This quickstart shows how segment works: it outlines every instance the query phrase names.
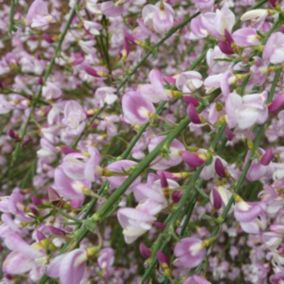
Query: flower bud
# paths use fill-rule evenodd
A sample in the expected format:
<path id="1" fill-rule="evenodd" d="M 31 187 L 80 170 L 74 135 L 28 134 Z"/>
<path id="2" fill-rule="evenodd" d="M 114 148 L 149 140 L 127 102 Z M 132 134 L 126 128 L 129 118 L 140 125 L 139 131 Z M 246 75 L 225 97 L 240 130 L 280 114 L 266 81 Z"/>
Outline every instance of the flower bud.
<path id="1" fill-rule="evenodd" d="M 199 103 L 198 99 L 192 96 L 183 96 L 183 100 L 186 104 L 190 105 L 188 104 L 191 104 L 196 107 L 200 104 Z"/>
<path id="2" fill-rule="evenodd" d="M 169 259 L 162 251 L 158 251 L 157 254 L 157 259 L 160 265 L 163 264 L 167 264 L 169 263 Z"/>
<path id="3" fill-rule="evenodd" d="M 218 210 L 219 209 L 222 207 L 222 202 L 223 204 L 222 199 L 220 193 L 214 188 L 213 188 L 210 194 L 210 200 L 212 204 L 213 207 Z"/>
<path id="4" fill-rule="evenodd" d="M 148 258 L 151 256 L 151 249 L 146 246 L 142 241 L 139 245 L 139 251 L 142 256 L 143 257 L 147 259 Z"/>
<path id="5" fill-rule="evenodd" d="M 191 168 L 195 169 L 195 168 L 199 167 L 204 164 L 204 160 L 199 157 L 198 154 L 187 151 L 186 151 L 182 153 L 182 157 L 185 163 L 187 163 Z"/>
<path id="6" fill-rule="evenodd" d="M 263 165 L 267 165 L 272 161 L 273 157 L 273 150 L 270 148 L 268 148 L 265 152 L 260 161 L 261 164 Z"/>
<path id="7" fill-rule="evenodd" d="M 234 137 L 234 133 L 227 127 L 226 127 L 224 132 L 226 137 L 229 141 L 233 140 Z"/>
<path id="8" fill-rule="evenodd" d="M 172 200 L 174 203 L 178 203 L 182 196 L 182 195 L 181 191 L 175 191 L 173 192 L 171 198 L 172 196 Z"/>
<path id="9" fill-rule="evenodd" d="M 162 188 L 167 188 L 169 186 L 167 180 L 167 178 L 164 172 L 162 172 L 159 174 L 160 178 L 160 183 Z"/>
<path id="10" fill-rule="evenodd" d="M 281 108 L 284 106 L 284 93 L 276 97 L 268 107 L 269 112 L 276 112 Z"/>
<path id="11" fill-rule="evenodd" d="M 45 239 L 46 239 L 46 237 L 41 231 L 37 230 L 36 233 L 36 237 L 39 242 Z"/>
<path id="12" fill-rule="evenodd" d="M 220 42 L 219 43 L 218 45 L 220 49 L 224 54 L 229 55 L 234 54 L 234 50 L 232 46 L 233 46 L 234 41 L 230 33 L 226 30 L 225 31 L 225 39 Z"/>
<path id="13" fill-rule="evenodd" d="M 262 18 L 265 18 L 268 14 L 268 10 L 264 9 L 253 9 L 255 10 L 251 10 L 245 13 L 241 16 L 241 21 L 249 21 L 247 20 L 257 21 Z"/>
<path id="14" fill-rule="evenodd" d="M 74 149 L 68 146 L 62 146 L 61 148 L 61 152 L 65 155 L 72 153 L 76 153 L 77 151 Z"/>
<path id="15" fill-rule="evenodd" d="M 195 106 L 193 104 L 189 104 L 187 108 L 187 112 L 188 116 L 191 121 L 192 122 L 196 124 L 200 124 L 201 122 L 201 120 L 197 111 L 196 110 Z"/>
<path id="16" fill-rule="evenodd" d="M 86 65 L 85 67 L 84 65 L 84 71 L 91 76 L 96 77 L 100 77 L 97 71 L 90 66 Z"/>
<path id="17" fill-rule="evenodd" d="M 225 169 L 222 162 L 218 157 L 215 161 L 215 170 L 218 175 L 223 178 L 227 176 L 226 175 Z"/>

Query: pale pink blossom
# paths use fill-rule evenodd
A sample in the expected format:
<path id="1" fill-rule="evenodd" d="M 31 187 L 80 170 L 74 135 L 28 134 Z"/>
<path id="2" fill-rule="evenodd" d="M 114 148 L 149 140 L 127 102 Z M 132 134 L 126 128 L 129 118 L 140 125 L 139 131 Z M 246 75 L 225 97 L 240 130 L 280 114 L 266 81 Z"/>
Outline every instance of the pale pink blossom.
<path id="1" fill-rule="evenodd" d="M 156 5 L 149 4 L 145 6 L 144 7 L 142 11 L 142 17 L 145 25 L 150 29 L 158 33 L 162 34 L 166 32 L 171 28 L 173 27 L 174 23 L 174 17 L 175 13 L 171 6 L 164 2 L 162 4 L 158 1 Z"/>
<path id="2" fill-rule="evenodd" d="M 226 100 L 226 111 L 228 124 L 230 128 L 238 127 L 240 129 L 247 129 L 251 127 L 256 124 L 263 124 L 267 120 L 268 114 L 268 109 L 265 103 L 266 98 L 264 94 L 252 94 L 246 95 L 242 97 L 235 92 L 230 94 L 229 94 Z"/>

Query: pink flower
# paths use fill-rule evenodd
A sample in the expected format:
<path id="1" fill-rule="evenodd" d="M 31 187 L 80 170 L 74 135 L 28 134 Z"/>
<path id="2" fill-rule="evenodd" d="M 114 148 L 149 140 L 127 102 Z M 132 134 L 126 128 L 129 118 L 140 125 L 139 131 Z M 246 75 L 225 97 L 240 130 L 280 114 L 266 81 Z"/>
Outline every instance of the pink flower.
<path id="1" fill-rule="evenodd" d="M 201 120 L 195 106 L 193 104 L 189 104 L 187 108 L 187 113 L 189 118 L 192 123 L 197 124 L 201 124 Z"/>
<path id="2" fill-rule="evenodd" d="M 225 54 L 230 55 L 235 53 L 233 52 L 235 52 L 233 48 L 234 40 L 232 37 L 232 35 L 226 30 L 225 29 L 224 35 L 224 39 L 221 40 L 218 45 L 222 52 Z"/>
<path id="3" fill-rule="evenodd" d="M 219 186 L 213 188 L 210 193 L 210 201 L 213 207 L 218 210 L 219 209 L 223 207 L 221 206 L 226 206 L 228 203 L 232 195 L 224 186 Z"/>
<path id="4" fill-rule="evenodd" d="M 140 204 L 135 208 L 123 208 L 118 210 L 117 214 L 118 220 L 120 224 L 123 228 L 123 233 L 125 242 L 129 244 L 133 242 L 147 231 L 151 229 L 152 225 L 156 219 L 155 215 L 162 209 L 161 206 L 156 203 L 147 200 L 146 202 Z"/>
<path id="5" fill-rule="evenodd" d="M 271 112 L 276 112 L 284 106 L 284 94 L 282 93 L 278 95 L 272 102 L 268 107 L 270 113 Z"/>
<path id="6" fill-rule="evenodd" d="M 49 14 L 48 9 L 48 2 L 41 0 L 35 0 L 30 6 L 26 17 L 26 21 L 27 25 L 29 25 L 33 28 L 41 28 L 45 27 L 50 23 L 54 21 L 54 20 L 53 16 Z"/>
<path id="7" fill-rule="evenodd" d="M 140 93 L 132 91 L 128 91 L 122 98 L 122 108 L 124 117 L 127 122 L 134 125 L 137 124 L 139 125 L 147 123 L 155 112 L 155 109 L 152 103 L 140 95 Z"/>
<path id="8" fill-rule="evenodd" d="M 81 126 L 84 122 L 86 118 L 86 114 L 84 110 L 81 105 L 76 101 L 69 101 L 65 104 L 64 108 L 64 112 L 63 123 L 67 125 L 69 128 L 73 129 L 77 129 L 81 127 Z"/>
<path id="9" fill-rule="evenodd" d="M 105 104 L 110 105 L 112 105 L 116 100 L 117 102 L 117 95 L 115 95 L 115 89 L 111 87 L 101 87 L 97 89 L 95 93 L 96 102 L 99 102 L 99 107 L 103 107 Z"/>
<path id="10" fill-rule="evenodd" d="M 131 160 L 120 160 L 109 164 L 106 168 L 107 175 L 109 171 L 109 176 L 107 176 L 107 180 L 109 181 L 111 188 L 118 188 L 127 178 L 129 174 L 128 173 L 131 168 L 136 166 L 137 163 Z M 136 178 L 138 179 L 129 187 L 132 188 L 139 182 L 140 178 Z"/>
<path id="11" fill-rule="evenodd" d="M 63 158 L 62 167 L 66 175 L 70 178 L 74 180 L 86 180 L 92 182 L 100 176 L 101 169 L 99 165 L 101 160 L 99 152 L 95 148 L 89 147 L 88 152 L 84 152 L 83 154 L 77 152 L 68 154 Z"/>
<path id="12" fill-rule="evenodd" d="M 139 245 L 139 251 L 142 256 L 147 259 L 148 258 L 151 256 L 151 249 L 148 247 L 142 242 Z"/>
<path id="13" fill-rule="evenodd" d="M 111 1 L 104 1 L 101 5 L 101 9 L 102 13 L 106 15 L 106 16 L 113 17 L 119 16 L 121 15 L 123 11 L 123 7 L 121 7 L 117 5 Z"/>
<path id="14" fill-rule="evenodd" d="M 190 269 L 195 267 L 199 265 L 203 260 L 206 254 L 206 251 L 204 247 L 203 241 L 195 237 L 189 237 L 181 240 L 176 244 L 174 251 L 174 253 L 176 257 L 175 264 L 176 266 L 181 268 Z"/>
<path id="15" fill-rule="evenodd" d="M 138 88 L 139 93 L 147 100 L 152 102 L 153 103 L 157 103 L 164 100 L 168 100 L 168 97 L 166 91 L 163 86 L 163 79 L 162 75 L 158 70 L 155 69 L 151 70 L 148 77 L 151 84 L 147 84 L 139 85 Z"/>
<path id="16" fill-rule="evenodd" d="M 242 228 L 245 232 L 255 234 L 255 233 L 259 233 L 260 231 L 261 224 L 259 222 L 257 218 L 263 211 L 262 207 L 257 203 L 253 203 L 251 202 L 249 203 L 243 200 L 237 200 L 237 202 L 234 208 L 234 215 L 237 221 L 239 221 Z"/>
<path id="17" fill-rule="evenodd" d="M 268 61 L 273 64 L 279 64 L 284 62 L 284 34 L 280 32 L 276 32 L 271 35 L 266 43 L 266 44 L 263 51 L 263 59 Z"/>
<path id="18" fill-rule="evenodd" d="M 45 86 L 43 88 L 42 92 L 43 98 L 44 96 L 47 100 L 56 99 L 57 99 L 61 97 L 63 93 L 61 89 L 58 85 L 52 82 L 47 82 Z"/>
<path id="19" fill-rule="evenodd" d="M 197 275 L 193 275 L 195 276 L 191 276 L 184 281 L 183 284 L 211 284 L 211 282 L 207 281 L 204 277 Z"/>
<path id="20" fill-rule="evenodd" d="M 189 94 L 193 93 L 193 92 L 202 87 L 203 83 L 202 76 L 199 72 L 195 71 L 188 71 L 178 74 L 176 77 L 176 85 L 178 89 L 184 93 Z"/>
<path id="21" fill-rule="evenodd" d="M 147 200 L 149 200 L 158 204 L 163 208 L 167 207 L 168 202 L 165 196 L 164 188 L 161 185 L 160 180 L 157 180 L 152 183 L 141 184 L 137 185 L 134 190 L 135 199 L 139 202 L 144 202 Z M 174 189 L 175 189 L 179 188 L 179 184 L 173 180 L 169 179 L 167 179 L 167 185 L 166 190 L 168 191 L 172 191 L 173 193 Z"/>
<path id="22" fill-rule="evenodd" d="M 203 10 L 208 10 L 212 8 L 214 4 L 214 0 L 193 0 L 192 3 L 194 3 L 194 4 L 198 9 Z"/>
<path id="23" fill-rule="evenodd" d="M 167 157 L 159 157 L 154 160 L 151 165 L 152 170 L 153 169 L 160 170 L 164 170 L 177 165 L 181 163 L 182 162 L 182 158 L 181 154 L 184 150 L 184 146 L 183 145 L 179 140 L 176 139 L 175 138 L 169 146 L 168 153 Z M 148 144 L 148 150 L 151 151 L 166 137 L 164 136 L 156 136 L 152 138 Z"/>
<path id="24" fill-rule="evenodd" d="M 228 95 L 225 105 L 226 109 L 228 125 L 231 128 L 237 127 L 241 129 L 247 129 L 251 127 L 255 124 L 263 124 L 267 120 L 268 114 L 268 109 L 265 103 L 265 98 L 264 94 L 254 94 L 246 95 L 242 97 L 235 92 Z"/>
<path id="25" fill-rule="evenodd" d="M 4 213 L 8 213 L 13 215 L 19 220 L 23 222 L 28 222 L 32 221 L 32 218 L 28 216 L 26 212 L 25 213 L 24 197 L 19 188 L 15 188 L 11 194 L 10 196 L 2 196 L 0 199 L 0 211 Z"/>
<path id="26" fill-rule="evenodd" d="M 111 268 L 114 262 L 114 250 L 111 248 L 105 248 L 101 250 L 98 257 L 98 264 L 101 269 L 106 270 Z"/>
<path id="27" fill-rule="evenodd" d="M 260 179 L 270 175 L 271 177 L 270 168 L 257 161 L 254 161 L 251 166 L 248 172 L 246 177 L 249 181 L 253 181 L 260 180 Z"/>
<path id="28" fill-rule="evenodd" d="M 220 158 L 216 158 L 215 161 L 215 170 L 218 175 L 219 176 L 224 178 L 225 176 L 226 178 L 226 172 L 223 164 Z"/>
<path id="29" fill-rule="evenodd" d="M 0 96 L 0 114 L 5 114 L 11 111 L 13 108 L 12 104 L 7 100 L 7 96 L 1 95 Z"/>
<path id="30" fill-rule="evenodd" d="M 191 33 L 192 31 L 191 37 L 194 39 L 199 39 L 204 38 L 208 36 L 208 33 L 202 21 L 202 15 L 200 15 L 196 17 L 190 22 Z"/>
<path id="31" fill-rule="evenodd" d="M 65 284 L 76 284 L 80 283 L 84 276 L 85 270 L 86 268 L 87 254 L 86 250 L 79 248 L 67 253 L 58 256 L 53 259 L 49 265 L 47 269 L 47 273 L 50 277 L 55 278 L 60 278 L 60 283 Z"/>
<path id="32" fill-rule="evenodd" d="M 24 241 L 21 237 L 13 233 L 8 233 L 4 238 L 5 245 L 12 251 L 5 259 L 3 263 L 3 272 L 13 275 L 20 275 L 30 271 L 30 276 L 33 281 L 37 281 L 44 273 L 44 266 L 47 262 L 47 258 L 44 253 L 40 250 L 36 248 L 37 244 L 30 245 Z"/>
<path id="33" fill-rule="evenodd" d="M 162 34 L 166 32 L 173 27 L 174 23 L 174 11 L 170 5 L 164 2 L 162 4 L 159 2 L 155 5 L 149 4 L 145 6 L 144 7 L 142 11 L 142 16 L 144 23 L 149 29 L 161 34 Z"/>
<path id="34" fill-rule="evenodd" d="M 202 16 L 202 22 L 205 28 L 206 28 L 210 35 L 218 39 L 224 39 L 225 34 L 225 30 L 226 31 L 230 33 L 235 23 L 235 17 L 234 13 L 227 7 L 225 6 L 220 10 L 216 10 L 216 12 L 212 12 L 204 13 Z"/>
<path id="35" fill-rule="evenodd" d="M 91 184 L 85 180 L 83 181 L 75 181 L 70 178 L 66 175 L 62 166 L 60 166 L 55 169 L 54 176 L 54 189 L 62 196 L 68 200 L 75 201 L 79 203 L 80 204 L 83 202 L 85 197 L 84 193 L 84 189 L 89 189 Z"/>
<path id="36" fill-rule="evenodd" d="M 261 164 L 266 166 L 267 165 L 271 162 L 274 156 L 273 155 L 273 149 L 271 148 L 270 148 L 266 149 L 266 150 L 261 158 L 260 162 Z"/>
<path id="37" fill-rule="evenodd" d="M 192 168 L 194 169 L 203 165 L 205 161 L 201 158 L 199 156 L 197 153 L 189 152 L 190 151 L 185 151 L 182 153 L 182 157 L 186 164 L 187 164 Z"/>
<path id="38" fill-rule="evenodd" d="M 258 37 L 257 32 L 256 34 L 256 29 L 247 27 L 248 28 L 243 28 L 239 29 L 232 34 L 232 36 L 236 44 L 242 47 L 255 46 L 259 44 L 260 43 Z"/>
<path id="39" fill-rule="evenodd" d="M 214 188 L 213 188 L 210 194 L 210 200 L 214 208 L 218 210 L 219 209 L 222 207 L 222 199 L 218 191 Z"/>

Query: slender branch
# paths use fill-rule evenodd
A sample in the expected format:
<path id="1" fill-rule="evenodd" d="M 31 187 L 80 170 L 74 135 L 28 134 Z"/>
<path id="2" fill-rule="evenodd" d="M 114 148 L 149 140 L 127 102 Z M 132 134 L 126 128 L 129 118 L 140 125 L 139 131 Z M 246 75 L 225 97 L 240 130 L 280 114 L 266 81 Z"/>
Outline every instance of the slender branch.
<path id="1" fill-rule="evenodd" d="M 20 140 L 16 145 L 15 149 L 12 153 L 11 161 L 9 166 L 9 170 L 7 171 L 10 171 L 13 166 L 14 165 L 18 158 L 19 153 L 22 146 L 22 143 L 27 131 L 28 126 L 34 112 L 38 104 L 40 103 L 42 94 L 43 84 L 42 84 L 39 89 L 32 103 L 32 105 L 29 113 L 27 118 L 23 124 L 21 128 L 19 136 Z M 76 13 L 76 7 L 80 1 L 81 0 L 76 0 L 73 7 L 71 11 L 68 19 L 63 31 L 60 36 L 59 40 L 55 49 L 54 55 L 51 60 L 49 64 L 48 64 L 43 76 L 44 82 L 45 83 L 50 75 L 52 71 L 56 61 L 57 57 L 60 55 L 63 42 L 68 31 L 71 25 L 73 19 Z"/>
<path id="2" fill-rule="evenodd" d="M 191 20 L 198 16 L 201 12 L 198 12 L 193 15 L 189 17 L 186 17 L 182 22 L 171 29 L 166 33 L 164 37 L 153 46 L 133 68 L 124 78 L 121 82 L 117 88 L 119 92 L 124 86 L 132 77 L 137 71 L 146 61 L 152 54 L 158 50 L 161 45 L 166 41 L 174 34 L 178 31 L 185 27 L 187 24 L 191 22 Z"/>
<path id="3" fill-rule="evenodd" d="M 245 181 L 247 174 L 259 148 L 265 132 L 266 123 L 262 125 L 256 127 L 255 133 L 255 137 L 252 149 L 247 151 L 248 158 L 245 164 L 242 172 L 237 182 L 233 188 L 234 193 L 239 193 Z M 229 200 L 220 217 L 218 217 L 218 225 L 213 231 L 210 237 L 216 238 L 219 234 L 221 230 L 221 225 L 224 224 L 227 219 L 231 209 L 234 203 L 234 197 L 232 196 Z M 269 104 L 272 100 L 276 90 L 277 85 L 281 78 L 282 71 L 278 69 L 275 73 L 274 79 L 272 83 L 271 87 L 266 103 Z M 194 271 L 201 269 L 203 263 L 201 263 Z"/>
<path id="4" fill-rule="evenodd" d="M 15 27 L 15 22 L 14 18 L 16 5 L 17 4 L 17 0 L 11 0 L 11 4 L 9 16 L 9 33 L 11 36 L 14 31 Z"/>
<path id="5" fill-rule="evenodd" d="M 93 125 L 96 118 L 98 118 L 98 117 L 104 110 L 106 106 L 105 105 L 97 111 L 93 116 L 89 122 L 89 124 L 88 122 L 84 129 L 81 133 L 77 138 L 71 147 L 76 148 L 81 139 L 87 134 L 88 130 L 92 128 Z"/>
<path id="6" fill-rule="evenodd" d="M 181 199 L 172 214 L 167 218 L 166 223 L 166 228 L 162 232 L 152 247 L 151 251 L 152 251 L 151 257 L 148 262 L 148 266 L 142 278 L 142 283 L 144 283 L 151 275 L 155 266 L 156 262 L 156 255 L 158 251 L 161 247 L 166 245 L 171 238 L 170 231 L 174 231 L 175 225 L 178 219 L 180 219 L 183 212 L 182 208 L 183 209 L 192 193 L 194 198 L 194 194 L 193 192 L 195 185 L 199 178 L 203 168 L 212 162 L 212 159 L 209 159 L 205 164 L 197 169 L 194 173 L 189 182 L 189 184 L 185 185 L 184 192 Z M 214 139 L 209 148 L 213 152 L 215 149 L 221 136 L 222 136 L 225 127 L 224 123 L 218 130 L 216 134 Z M 188 213 L 189 217 L 186 218 L 185 222 L 187 222 L 187 218 L 189 220 L 191 214 L 196 200 L 193 199 L 192 205 L 189 209 Z M 184 232 L 184 227 L 183 230 Z"/>

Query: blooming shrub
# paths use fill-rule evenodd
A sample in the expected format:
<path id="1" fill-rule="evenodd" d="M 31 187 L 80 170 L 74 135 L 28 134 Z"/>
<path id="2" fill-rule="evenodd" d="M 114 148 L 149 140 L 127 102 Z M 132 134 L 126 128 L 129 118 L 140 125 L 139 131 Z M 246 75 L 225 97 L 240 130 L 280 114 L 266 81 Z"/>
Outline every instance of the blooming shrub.
<path id="1" fill-rule="evenodd" d="M 118 0 L 112 1 L 90 0 L 32 0 L 0 1 L 0 114 L 1 134 L 0 139 L 1 187 L 0 202 L 1 222 L 0 227 L 2 276 L 1 283 L 55 283 L 72 284 L 95 283 L 180 283 L 189 284 L 230 283 L 284 284 L 284 278 L 284 130 L 284 0 L 243 0 L 237 1 L 187 0 Z"/>

